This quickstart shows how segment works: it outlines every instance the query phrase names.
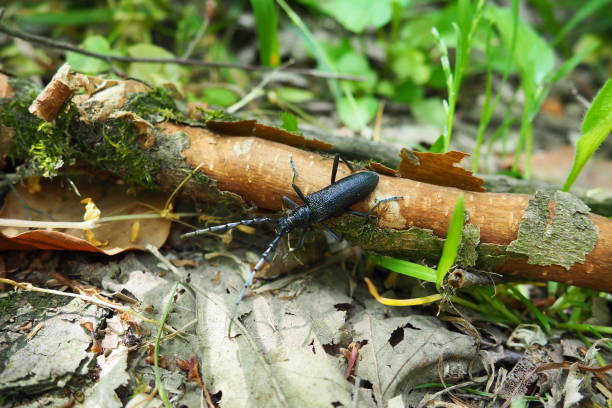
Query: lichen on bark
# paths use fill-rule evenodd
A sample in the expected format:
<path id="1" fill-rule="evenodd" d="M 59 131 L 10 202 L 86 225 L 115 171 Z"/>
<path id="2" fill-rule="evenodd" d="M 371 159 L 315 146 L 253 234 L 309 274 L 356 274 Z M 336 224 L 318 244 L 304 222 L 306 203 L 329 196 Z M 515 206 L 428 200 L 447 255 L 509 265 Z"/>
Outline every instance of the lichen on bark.
<path id="1" fill-rule="evenodd" d="M 559 265 L 569 270 L 572 265 L 585 262 L 585 256 L 593 250 L 597 240 L 597 232 L 588 214 L 590 209 L 580 199 L 569 193 L 558 191 L 538 191 L 529 202 L 519 229 L 518 238 L 507 246 L 507 252 L 525 255 L 528 257 L 528 263 L 542 266 Z"/>

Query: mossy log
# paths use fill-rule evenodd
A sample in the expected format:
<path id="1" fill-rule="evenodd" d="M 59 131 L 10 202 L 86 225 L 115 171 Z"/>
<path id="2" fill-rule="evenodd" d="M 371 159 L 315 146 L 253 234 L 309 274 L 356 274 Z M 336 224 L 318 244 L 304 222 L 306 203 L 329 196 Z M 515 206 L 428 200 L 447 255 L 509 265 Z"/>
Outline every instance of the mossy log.
<path id="1" fill-rule="evenodd" d="M 246 121 L 243 134 L 223 134 L 207 124 L 206 118 L 195 119 L 179 110 L 167 92 L 150 89 L 139 83 L 118 81 L 110 82 L 65 71 L 54 85 L 57 93 L 49 93 L 49 86 L 32 102 L 36 94 L 28 83 L 0 78 L 0 138 L 5 146 L 12 145 L 9 157 L 49 176 L 63 164 L 86 161 L 94 168 L 110 172 L 128 182 L 171 192 L 197 166 L 197 175 L 184 186 L 182 193 L 199 200 L 276 211 L 281 210 L 283 194 L 298 200 L 291 187 L 292 173 L 289 163 L 291 157 L 299 174 L 297 183 L 306 195 L 329 185 L 332 159 L 330 155 L 289 145 L 318 146 L 298 139 L 282 143 L 256 136 L 254 122 Z M 366 211 L 378 200 L 393 196 L 402 196 L 404 200 L 385 203 L 378 212 L 378 222 L 364 225 L 362 219 L 347 215 L 330 220 L 329 225 L 354 243 L 373 251 L 417 261 L 437 262 L 457 195 L 464 194 L 467 220 L 459 264 L 471 268 L 534 279 L 547 279 L 612 292 L 612 220 L 590 213 L 581 201 L 567 193 L 544 192 L 533 195 L 470 192 L 381 174 L 378 187 L 366 200 L 354 206 L 353 210 Z M 349 175 L 349 169 L 341 165 L 338 177 Z M 76 89 L 85 89 L 86 94 L 73 96 Z M 52 112 L 50 117 L 41 118 L 41 112 Z M 50 105 L 59 105 L 55 115 Z M 0 156 L 8 149 L 0 149 Z"/>

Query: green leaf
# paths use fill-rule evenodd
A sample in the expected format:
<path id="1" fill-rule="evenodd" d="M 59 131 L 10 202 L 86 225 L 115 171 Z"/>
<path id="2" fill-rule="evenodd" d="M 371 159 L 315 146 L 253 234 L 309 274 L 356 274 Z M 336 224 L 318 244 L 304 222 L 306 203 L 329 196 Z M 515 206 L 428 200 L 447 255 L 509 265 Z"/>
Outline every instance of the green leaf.
<path id="1" fill-rule="evenodd" d="M 286 102 L 295 103 L 301 103 L 313 100 L 315 97 L 314 93 L 311 91 L 294 87 L 279 87 L 273 89 L 279 99 Z"/>
<path id="2" fill-rule="evenodd" d="M 74 70 L 84 73 L 93 75 L 108 71 L 110 69 L 110 65 L 104 60 L 73 52 L 68 52 L 66 58 L 67 63 L 69 63 Z M 112 50 L 106 38 L 95 35 L 86 38 L 82 45 L 83 49 L 90 51 L 106 55 L 119 55 L 119 53 Z"/>
<path id="3" fill-rule="evenodd" d="M 346 97 L 341 97 L 337 104 L 337 112 L 341 120 L 345 125 L 354 130 L 359 130 L 366 126 L 374 117 L 378 108 L 378 101 L 372 97 L 367 96 L 363 97 L 354 98 L 354 104 Z"/>
<path id="4" fill-rule="evenodd" d="M 190 43 L 199 35 L 198 31 L 203 28 L 207 28 L 202 26 L 206 23 L 203 20 L 193 8 L 183 10 L 183 17 L 178 22 L 176 30 L 174 34 L 174 49 L 178 55 L 184 55 L 185 51 L 190 47 Z"/>
<path id="5" fill-rule="evenodd" d="M 387 80 L 386 84 L 382 82 L 376 91 L 382 95 L 386 95 L 385 92 L 389 92 L 389 96 L 395 101 L 409 105 L 411 105 L 423 99 L 424 91 L 423 87 L 416 84 L 411 79 L 407 79 L 399 84 L 393 84 Z M 441 102 L 440 103 L 440 107 L 442 107 Z M 385 89 L 386 86 L 389 89 Z"/>
<path id="6" fill-rule="evenodd" d="M 364 55 L 353 50 L 350 49 L 338 56 L 338 58 L 334 60 L 336 71 L 364 77 L 365 81 L 353 82 L 344 82 L 349 85 L 350 85 L 352 90 L 357 91 L 361 90 L 367 93 L 373 92 L 378 78 L 376 72 L 372 70 L 367 59 Z"/>
<path id="7" fill-rule="evenodd" d="M 503 41 L 507 49 L 511 49 L 514 44 L 514 58 L 515 62 L 520 68 L 524 80 L 528 80 L 531 87 L 535 88 L 543 84 L 546 78 L 552 73 L 555 63 L 555 56 L 554 51 L 550 46 L 547 41 L 540 36 L 533 28 L 519 20 L 518 24 L 515 28 L 516 21 L 510 10 L 490 5 L 486 10 L 485 15 L 490 21 L 496 25 L 501 35 Z M 516 27 L 516 36 L 512 35 Z"/>
<path id="8" fill-rule="evenodd" d="M 437 271 L 436 286 L 439 290 L 444 278 L 454 263 L 460 246 L 464 221 L 464 197 L 461 193 L 457 198 L 452 216 L 450 222 L 446 238 L 444 244 L 441 257 L 438 266 Z"/>
<path id="9" fill-rule="evenodd" d="M 582 21 L 591 15 L 604 6 L 605 6 L 612 2 L 609 0 L 590 0 L 585 3 L 581 4 L 576 13 L 572 17 L 565 25 L 557 34 L 552 44 L 556 44 L 560 41 L 577 25 Z"/>
<path id="10" fill-rule="evenodd" d="M 437 126 L 441 128 L 446 124 L 446 113 L 442 101 L 438 98 L 430 98 L 415 101 L 411 104 L 410 108 L 413 115 L 421 122 Z"/>
<path id="11" fill-rule="evenodd" d="M 255 16 L 256 27 L 258 38 L 260 59 L 261 63 L 267 66 L 277 66 L 280 62 L 280 49 L 278 37 L 278 14 L 274 0 L 250 0 Z"/>
<path id="12" fill-rule="evenodd" d="M 551 326 L 549 318 L 540 311 L 528 298 L 523 295 L 517 287 L 510 285 L 508 288 L 513 295 L 519 300 L 531 311 L 540 323 L 546 334 L 551 334 Z"/>
<path id="13" fill-rule="evenodd" d="M 408 6 L 408 0 L 331 0 L 323 2 L 316 0 L 302 0 L 300 1 L 327 14 L 332 17 L 347 29 L 358 34 L 368 27 L 379 28 L 387 24 L 392 19 L 394 3 L 398 4 L 402 7 Z"/>
<path id="14" fill-rule="evenodd" d="M 162 86 L 168 84 L 172 84 L 179 88 L 181 86 L 178 82 L 180 78 L 181 70 L 179 66 L 175 64 L 149 63 L 131 63 L 127 75 L 146 81 L 156 86 Z M 128 48 L 128 53 L 131 57 L 150 58 L 174 58 L 173 54 L 158 46 L 146 43 L 140 43 Z"/>
<path id="15" fill-rule="evenodd" d="M 96 8 L 94 9 L 72 10 L 61 12 L 46 12 L 38 14 L 21 15 L 17 17 L 18 22 L 27 26 L 34 24 L 39 24 L 60 25 L 64 26 L 73 25 L 84 25 L 95 24 L 112 23 L 114 12 L 112 8 Z"/>
<path id="16" fill-rule="evenodd" d="M 595 98 L 584 119 L 582 127 L 582 135 L 578 141 L 573 166 L 563 187 L 563 191 L 569 191 L 578 176 L 590 158 L 603 142 L 612 130 L 612 79 L 608 79 Z"/>
<path id="17" fill-rule="evenodd" d="M 393 55 L 391 64 L 391 68 L 396 76 L 401 80 L 409 78 L 417 84 L 422 85 L 429 81 L 431 74 L 431 70 L 426 60 L 425 55 L 422 51 L 416 48 L 403 46 L 395 46 L 393 49 Z M 400 43 L 399 45 L 404 45 Z"/>
<path id="18" fill-rule="evenodd" d="M 444 152 L 444 148 L 445 140 L 444 134 L 441 134 L 436 140 L 429 150 L 429 152 L 434 153 L 442 153 Z"/>
<path id="19" fill-rule="evenodd" d="M 282 128 L 290 132 L 298 132 L 299 130 L 298 125 L 298 121 L 296 116 L 288 112 L 282 112 L 280 116 L 282 121 Z"/>
<path id="20" fill-rule="evenodd" d="M 369 258 L 376 264 L 395 272 L 429 282 L 436 282 L 436 271 L 433 269 L 426 266 L 403 260 L 387 256 L 373 255 L 369 255 Z"/>
<path id="21" fill-rule="evenodd" d="M 237 102 L 240 98 L 238 94 L 231 90 L 226 88 L 217 87 L 213 88 L 208 88 L 204 89 L 203 94 L 202 100 L 203 100 L 211 104 L 220 106 L 227 107 Z"/>

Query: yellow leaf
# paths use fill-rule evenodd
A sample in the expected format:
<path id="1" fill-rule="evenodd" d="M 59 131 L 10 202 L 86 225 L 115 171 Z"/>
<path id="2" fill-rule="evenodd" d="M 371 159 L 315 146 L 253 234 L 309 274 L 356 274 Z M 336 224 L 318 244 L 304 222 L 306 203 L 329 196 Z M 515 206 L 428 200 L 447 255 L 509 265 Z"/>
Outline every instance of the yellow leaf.
<path id="1" fill-rule="evenodd" d="M 406 299 L 394 299 L 382 297 L 379 294 L 375 286 L 371 280 L 365 277 L 365 281 L 368 287 L 369 293 L 380 303 L 389 306 L 413 306 L 425 304 L 441 300 L 443 295 L 437 294 L 418 298 Z"/>
<path id="2" fill-rule="evenodd" d="M 137 241 L 139 236 L 140 230 L 140 221 L 136 220 L 138 221 L 133 222 L 131 226 L 130 241 L 131 242 L 133 243 Z"/>
<path id="3" fill-rule="evenodd" d="M 86 198 L 82 200 L 81 199 L 81 204 L 85 204 L 85 213 L 83 217 L 84 221 L 98 220 L 100 218 L 101 212 L 91 198 Z"/>
<path id="4" fill-rule="evenodd" d="M 32 195 L 37 193 L 41 191 L 40 178 L 40 176 L 33 176 L 35 177 L 31 177 L 27 178 L 27 183 L 28 193 Z"/>
<path id="5" fill-rule="evenodd" d="M 95 235 L 94 235 L 93 231 L 92 231 L 88 229 L 84 229 L 85 232 L 87 240 L 93 245 L 97 247 L 100 247 L 108 245 L 108 241 L 104 241 L 102 242 L 96 239 Z"/>

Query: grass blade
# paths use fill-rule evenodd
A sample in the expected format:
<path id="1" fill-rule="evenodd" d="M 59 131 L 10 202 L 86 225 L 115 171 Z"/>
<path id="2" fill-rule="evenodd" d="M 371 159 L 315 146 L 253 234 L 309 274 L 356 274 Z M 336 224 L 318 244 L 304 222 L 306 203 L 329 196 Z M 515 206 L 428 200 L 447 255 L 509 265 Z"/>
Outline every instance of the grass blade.
<path id="1" fill-rule="evenodd" d="M 426 266 L 403 260 L 387 256 L 373 255 L 369 255 L 369 258 L 376 264 L 395 272 L 429 282 L 436 282 L 436 271 L 433 269 Z"/>
<path id="2" fill-rule="evenodd" d="M 464 225 L 464 197 L 462 193 L 457 198 L 451 219 L 446 239 L 443 246 L 442 255 L 438 264 L 436 280 L 436 286 L 439 291 L 440 289 L 441 283 L 451 267 L 455 262 L 461 241 L 463 225 Z"/>
<path id="3" fill-rule="evenodd" d="M 415 306 L 422 305 L 442 300 L 442 294 L 436 294 L 417 298 L 405 299 L 396 299 L 383 297 L 379 294 L 377 289 L 373 282 L 370 279 L 366 278 L 365 279 L 366 284 L 371 295 L 375 298 L 375 300 L 384 305 L 391 306 Z"/>
<path id="4" fill-rule="evenodd" d="M 575 26 L 604 6 L 605 6 L 612 2 L 609 0 L 590 0 L 585 4 L 581 5 L 573 16 L 557 34 L 554 40 L 553 39 L 553 44 L 558 44 Z"/>
<path id="5" fill-rule="evenodd" d="M 292 22 L 300 31 L 305 41 L 306 45 L 313 53 L 318 63 L 322 66 L 323 70 L 330 72 L 337 73 L 338 71 L 335 65 L 322 46 L 304 22 L 299 16 L 288 4 L 285 0 L 276 0 L 277 4 L 282 8 Z M 347 104 L 352 111 L 355 119 L 358 124 L 357 128 L 361 129 L 367 125 L 367 121 L 357 103 L 349 85 L 345 80 L 339 83 L 335 80 L 328 81 L 331 91 L 334 96 L 337 107 L 343 95 L 347 102 Z"/>
<path id="6" fill-rule="evenodd" d="M 546 334 L 551 334 L 551 325 L 548 317 L 541 312 L 530 300 L 526 297 L 514 286 L 509 286 L 510 292 L 528 308 L 531 313 L 535 316 L 540 323 Z"/>
<path id="7" fill-rule="evenodd" d="M 584 119 L 582 129 L 582 135 L 579 140 L 577 146 L 573 166 L 563 187 L 563 191 L 569 191 L 580 173 L 588 161 L 610 133 L 612 130 L 612 79 L 608 79 L 595 98 Z"/>
<path id="8" fill-rule="evenodd" d="M 278 14 L 274 0 L 250 0 L 255 16 L 256 28 L 258 37 L 260 60 L 263 65 L 274 67 L 280 63 L 280 50 L 278 36 Z"/>

